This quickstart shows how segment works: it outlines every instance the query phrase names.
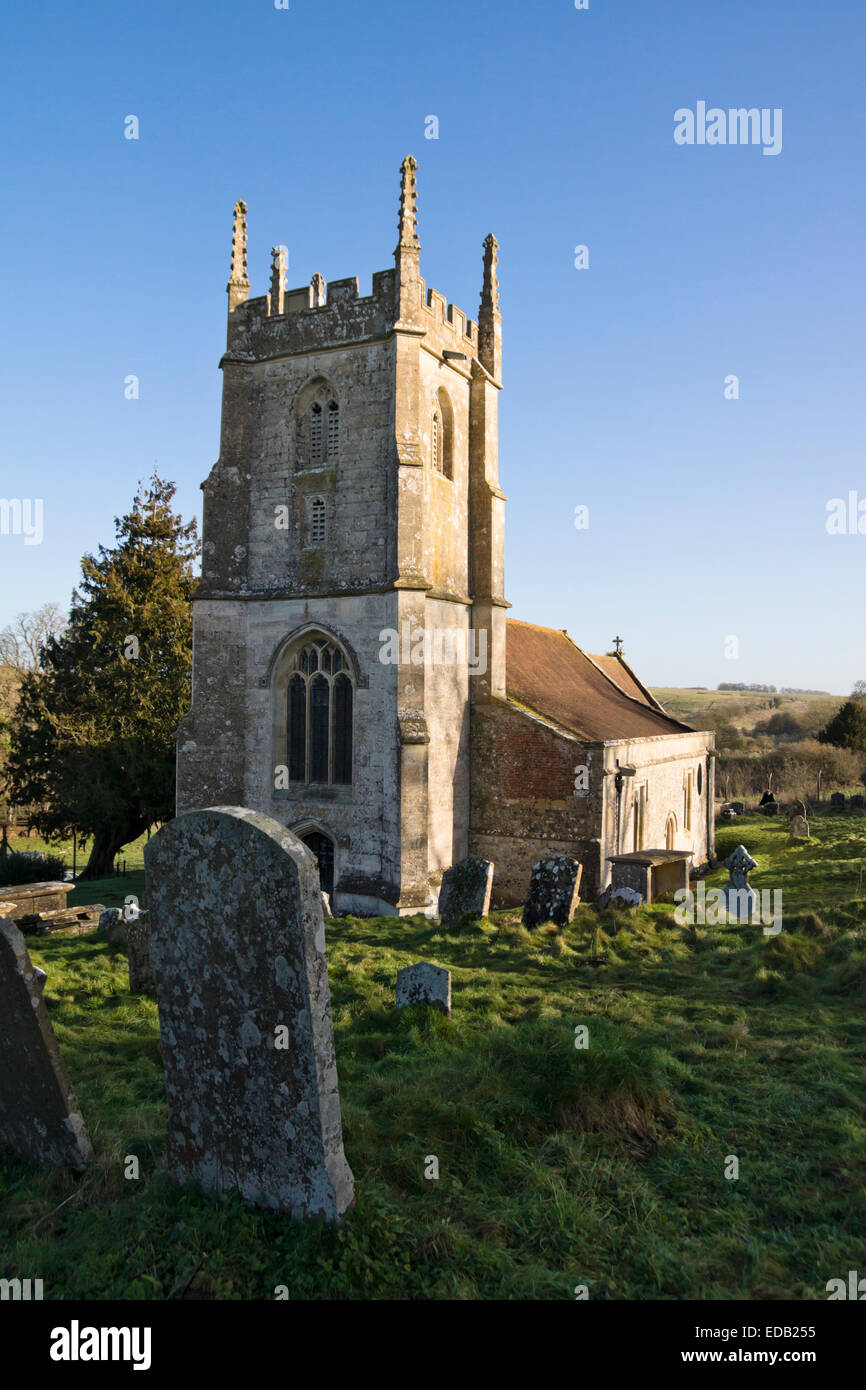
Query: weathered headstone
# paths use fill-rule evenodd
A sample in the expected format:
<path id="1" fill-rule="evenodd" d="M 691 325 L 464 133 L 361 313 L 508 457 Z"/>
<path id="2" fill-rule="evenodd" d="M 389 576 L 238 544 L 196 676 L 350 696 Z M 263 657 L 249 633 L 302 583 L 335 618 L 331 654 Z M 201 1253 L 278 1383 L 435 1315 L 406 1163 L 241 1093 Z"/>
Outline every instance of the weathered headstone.
<path id="1" fill-rule="evenodd" d="M 802 799 L 795 799 L 791 804 L 788 812 L 789 820 L 799 816 L 805 818 L 807 815 L 807 809 Z"/>
<path id="2" fill-rule="evenodd" d="M 123 921 L 123 914 L 122 909 L 115 907 L 106 908 L 100 913 L 97 930 L 97 935 L 110 941 L 113 934 Z"/>
<path id="3" fill-rule="evenodd" d="M 594 906 L 597 910 L 602 911 L 612 904 L 633 908 L 643 904 L 645 900 L 640 892 L 626 885 L 620 885 L 615 887 L 611 884 L 607 886 L 595 901 Z"/>
<path id="4" fill-rule="evenodd" d="M 0 1141 L 28 1161 L 43 1164 L 62 1163 L 82 1171 L 93 1156 L 85 1127 L 42 996 L 45 975 L 31 964 L 23 934 L 13 922 L 4 918 L 0 922 L 0 1126 Z"/>
<path id="5" fill-rule="evenodd" d="M 129 978 L 129 988 L 131 993 L 155 994 L 156 990 L 151 955 L 151 937 L 149 911 L 140 911 L 126 923 L 126 929 Z"/>
<path id="6" fill-rule="evenodd" d="M 774 800 L 763 804 L 760 808 L 762 812 L 765 816 L 778 816 L 780 811 L 780 804 Z"/>
<path id="7" fill-rule="evenodd" d="M 723 808 L 720 814 L 720 818 L 726 821 L 730 821 L 737 818 L 737 814 L 732 807 L 728 806 Z"/>
<path id="8" fill-rule="evenodd" d="M 724 866 L 729 869 L 729 882 L 722 890 L 725 900 L 728 919 L 736 922 L 747 923 L 751 921 L 754 914 L 758 912 L 760 904 L 757 892 L 749 885 L 749 874 L 758 864 L 740 844 L 724 862 Z"/>
<path id="9" fill-rule="evenodd" d="M 866 809 L 866 797 L 862 794 L 853 794 L 850 800 L 850 808 L 860 810 Z"/>
<path id="10" fill-rule="evenodd" d="M 735 801 L 730 803 L 731 808 L 737 815 L 741 815 L 745 813 L 745 803 L 741 801 Z"/>
<path id="11" fill-rule="evenodd" d="M 398 1008 L 408 1005 L 422 1003 L 438 1009 L 450 1016 L 451 1012 L 451 975 L 449 971 L 427 962 L 421 962 L 400 970 L 397 975 L 396 984 L 396 1004 Z"/>
<path id="12" fill-rule="evenodd" d="M 844 794 L 838 791 L 831 794 L 830 801 L 831 807 L 836 810 L 844 810 L 846 805 L 846 798 Z"/>
<path id="13" fill-rule="evenodd" d="M 494 867 L 493 863 L 485 859 L 469 857 L 453 864 L 443 875 L 438 902 L 438 913 L 443 927 L 455 927 L 464 916 L 483 918 L 488 915 L 490 904 Z"/>
<path id="14" fill-rule="evenodd" d="M 145 847 L 152 960 L 158 1001 L 168 1104 L 168 1162 L 174 1177 L 220 1193 L 235 1190 L 247 1199 L 299 1218 L 312 1214 L 336 1221 L 353 1199 L 353 1177 L 344 1156 L 318 868 L 311 850 L 275 820 L 240 807 L 216 807 L 179 816 L 161 829 Z"/>
<path id="15" fill-rule="evenodd" d="M 552 856 L 536 862 L 533 866 L 522 918 L 523 925 L 530 928 L 549 921 L 561 926 L 568 925 L 572 921 L 579 898 L 581 866 L 577 860 L 566 856 Z"/>
<path id="16" fill-rule="evenodd" d="M 789 825 L 789 833 L 792 838 L 799 838 L 806 839 L 810 838 L 809 824 L 805 817 L 801 815 L 796 815 L 791 818 Z"/>

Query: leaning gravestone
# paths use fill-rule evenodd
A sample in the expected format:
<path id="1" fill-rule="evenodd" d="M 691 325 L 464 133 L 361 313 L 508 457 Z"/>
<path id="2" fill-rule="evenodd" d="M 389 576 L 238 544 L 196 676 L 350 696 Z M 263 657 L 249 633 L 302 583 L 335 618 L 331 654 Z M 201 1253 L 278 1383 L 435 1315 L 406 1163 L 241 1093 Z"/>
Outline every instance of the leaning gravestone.
<path id="1" fill-rule="evenodd" d="M 150 919 L 148 911 L 140 911 L 126 923 L 129 982 L 130 993 L 155 994 L 155 982 L 152 965 Z"/>
<path id="2" fill-rule="evenodd" d="M 442 926 L 455 927 L 465 915 L 482 919 L 488 915 L 490 904 L 494 867 L 492 862 L 481 858 L 466 858 L 454 864 L 444 873 L 438 900 L 438 912 Z"/>
<path id="3" fill-rule="evenodd" d="M 425 1004 L 438 1009 L 450 1017 L 451 1011 L 451 972 L 428 962 L 422 962 L 402 969 L 397 973 L 396 988 L 396 1004 L 398 1008 L 413 1004 Z"/>
<path id="4" fill-rule="evenodd" d="M 161 829 L 145 847 L 151 942 L 166 1077 L 168 1160 L 174 1177 L 219 1193 L 235 1190 L 244 1198 L 298 1218 L 313 1214 L 337 1221 L 353 1198 L 353 1178 L 344 1155 L 318 869 L 313 853 L 275 820 L 240 807 L 215 807 L 180 816 Z"/>
<path id="5" fill-rule="evenodd" d="M 0 918 L 0 1120 L 0 1141 L 28 1161 L 43 1164 L 64 1164 L 83 1171 L 93 1156 L 85 1125 L 61 1057 L 42 995 L 45 978 L 31 963 L 23 935 L 13 922 Z"/>
<path id="6" fill-rule="evenodd" d="M 561 927 L 567 925 L 572 921 L 579 898 L 579 890 L 582 867 L 578 861 L 566 856 L 554 856 L 537 862 L 533 866 L 522 918 L 523 925 L 532 928 L 550 920 Z"/>

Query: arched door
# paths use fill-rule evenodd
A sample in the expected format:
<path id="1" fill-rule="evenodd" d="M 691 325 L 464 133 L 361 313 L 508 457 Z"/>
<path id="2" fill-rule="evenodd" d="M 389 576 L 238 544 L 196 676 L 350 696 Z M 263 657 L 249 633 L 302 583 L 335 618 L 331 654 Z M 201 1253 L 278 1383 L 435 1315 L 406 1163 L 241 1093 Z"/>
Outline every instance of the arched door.
<path id="1" fill-rule="evenodd" d="M 314 853 L 318 864 L 321 890 L 329 894 L 333 893 L 334 884 L 334 842 L 326 835 L 317 831 L 313 831 L 300 836 L 301 841 Z"/>

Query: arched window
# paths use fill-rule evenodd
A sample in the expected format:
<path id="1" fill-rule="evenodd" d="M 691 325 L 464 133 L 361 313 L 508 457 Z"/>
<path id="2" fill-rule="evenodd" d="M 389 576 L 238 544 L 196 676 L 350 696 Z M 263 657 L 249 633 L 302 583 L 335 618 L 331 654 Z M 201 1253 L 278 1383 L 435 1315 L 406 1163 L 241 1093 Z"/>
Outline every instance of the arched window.
<path id="1" fill-rule="evenodd" d="M 327 408 L 327 416 L 326 457 L 328 461 L 337 460 L 339 449 L 339 405 L 331 399 Z"/>
<path id="2" fill-rule="evenodd" d="M 326 505 L 322 497 L 315 497 L 310 504 L 310 544 L 314 546 L 324 545 L 326 540 Z"/>
<path id="3" fill-rule="evenodd" d="M 438 406 L 433 409 L 431 428 L 431 458 L 434 469 L 438 472 L 443 473 L 442 438 L 442 424 L 440 412 Z"/>
<path id="4" fill-rule="evenodd" d="M 439 389 L 434 405 L 431 428 L 431 459 L 434 469 L 440 474 L 449 479 L 453 479 L 454 417 L 450 400 L 444 388 Z"/>
<path id="5" fill-rule="evenodd" d="M 286 739 L 290 783 L 309 785 L 350 785 L 352 781 L 353 733 L 353 685 L 342 650 L 323 635 L 313 635 L 303 640 L 289 655 L 290 676 L 286 689 Z"/>
<path id="6" fill-rule="evenodd" d="M 307 383 L 296 397 L 293 409 L 295 424 L 296 459 L 298 468 L 320 468 L 338 460 L 340 444 L 340 405 L 333 386 L 325 377 L 317 376 Z"/>
<path id="7" fill-rule="evenodd" d="M 315 402 L 310 408 L 309 437 L 309 449 L 311 465 L 321 464 L 323 455 L 323 413 L 321 403 Z"/>
<path id="8" fill-rule="evenodd" d="M 677 829 L 675 816 L 671 813 L 667 819 L 665 833 L 665 848 L 670 851 L 676 848 L 675 844 Z"/>

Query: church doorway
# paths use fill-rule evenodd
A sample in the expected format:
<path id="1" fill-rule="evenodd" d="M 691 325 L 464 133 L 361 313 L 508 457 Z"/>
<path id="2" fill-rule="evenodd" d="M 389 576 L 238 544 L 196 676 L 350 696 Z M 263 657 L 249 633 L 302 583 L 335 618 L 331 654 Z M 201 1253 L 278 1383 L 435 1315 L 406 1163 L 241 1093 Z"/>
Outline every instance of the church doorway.
<path id="1" fill-rule="evenodd" d="M 317 831 L 313 831 L 303 834 L 299 837 L 306 846 L 313 852 L 318 864 L 321 890 L 330 895 L 333 891 L 334 885 L 334 842 L 326 835 Z"/>

